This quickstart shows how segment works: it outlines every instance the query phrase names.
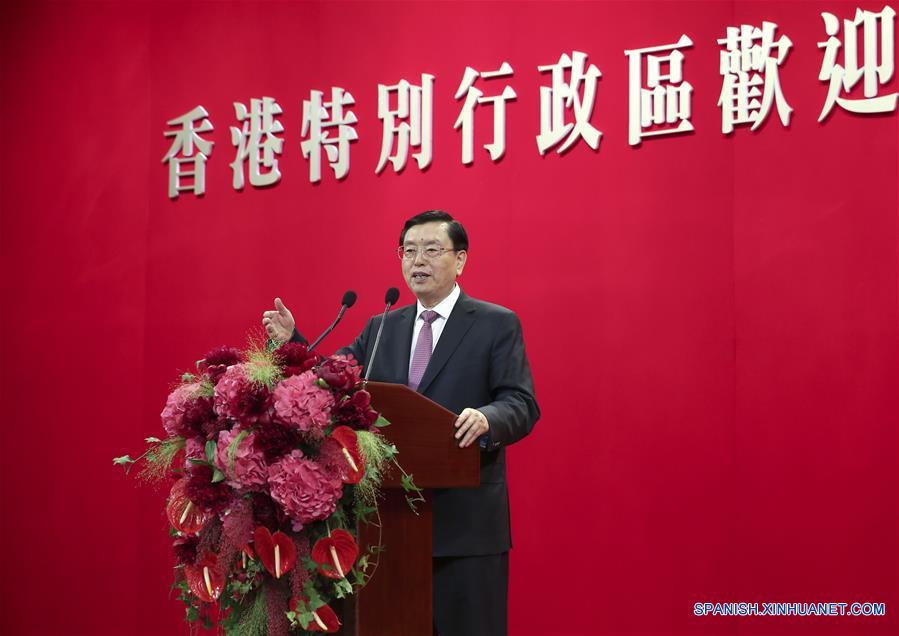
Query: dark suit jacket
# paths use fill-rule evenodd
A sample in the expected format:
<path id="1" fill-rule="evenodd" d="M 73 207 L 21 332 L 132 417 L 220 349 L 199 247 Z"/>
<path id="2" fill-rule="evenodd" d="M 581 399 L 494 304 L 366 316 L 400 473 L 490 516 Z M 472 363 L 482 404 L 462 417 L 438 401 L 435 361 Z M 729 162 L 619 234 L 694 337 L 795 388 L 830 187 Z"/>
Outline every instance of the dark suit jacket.
<path id="1" fill-rule="evenodd" d="M 467 407 L 478 408 L 489 422 L 488 444 L 481 452 L 481 486 L 475 489 L 434 489 L 433 494 L 433 556 L 465 556 L 495 554 L 507 551 L 511 546 L 508 496 L 505 469 L 505 446 L 518 441 L 530 432 L 540 415 L 518 317 L 506 308 L 472 298 L 462 292 L 449 316 L 417 390 L 457 414 Z M 370 379 L 407 384 L 416 305 L 408 305 L 388 314 Z M 381 319 L 380 315 L 371 318 L 355 341 L 337 353 L 351 354 L 367 367 Z"/>

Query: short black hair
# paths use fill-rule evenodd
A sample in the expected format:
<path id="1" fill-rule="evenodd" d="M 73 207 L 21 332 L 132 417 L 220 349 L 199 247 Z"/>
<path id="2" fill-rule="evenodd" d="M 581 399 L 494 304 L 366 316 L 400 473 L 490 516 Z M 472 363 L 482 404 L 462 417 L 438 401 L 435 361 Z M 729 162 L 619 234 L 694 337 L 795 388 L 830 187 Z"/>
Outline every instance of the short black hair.
<path id="1" fill-rule="evenodd" d="M 448 213 L 440 210 L 429 210 L 420 213 L 408 219 L 405 223 L 399 239 L 399 245 L 402 246 L 407 232 L 412 227 L 423 224 L 437 221 L 438 222 L 447 222 L 447 230 L 449 237 L 452 241 L 454 250 L 458 251 L 463 250 L 468 251 L 469 243 L 467 233 L 461 223 L 456 220 Z"/>

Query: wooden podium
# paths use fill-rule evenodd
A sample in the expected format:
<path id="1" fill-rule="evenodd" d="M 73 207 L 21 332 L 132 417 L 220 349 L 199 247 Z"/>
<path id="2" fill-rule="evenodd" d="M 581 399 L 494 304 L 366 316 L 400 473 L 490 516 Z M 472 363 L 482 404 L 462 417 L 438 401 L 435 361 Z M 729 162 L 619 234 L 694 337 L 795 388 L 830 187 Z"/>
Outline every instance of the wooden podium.
<path id="1" fill-rule="evenodd" d="M 387 475 L 384 484 L 385 497 L 380 506 L 381 528 L 363 525 L 359 528 L 360 548 L 378 543 L 379 537 L 384 549 L 377 557 L 378 567 L 370 581 L 340 612 L 342 625 L 339 633 L 360 636 L 432 636 L 432 513 L 430 492 L 425 493 L 426 502 L 417 504 L 418 516 L 409 508 L 396 470 Z M 369 381 L 366 387 L 372 396 L 372 406 L 392 423 L 381 431 L 399 450 L 398 461 L 417 486 L 424 489 L 440 488 L 478 487 L 480 478 L 480 453 L 477 443 L 462 450 L 454 438 L 455 414 L 404 385 Z"/>

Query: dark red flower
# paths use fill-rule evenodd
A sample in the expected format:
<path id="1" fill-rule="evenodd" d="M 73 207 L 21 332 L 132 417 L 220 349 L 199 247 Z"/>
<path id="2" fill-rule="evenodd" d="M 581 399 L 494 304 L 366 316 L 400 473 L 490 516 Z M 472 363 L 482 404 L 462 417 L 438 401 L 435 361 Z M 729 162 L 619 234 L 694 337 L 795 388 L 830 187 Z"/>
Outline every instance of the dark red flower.
<path id="1" fill-rule="evenodd" d="M 289 377 L 294 375 L 298 375 L 314 367 L 320 358 L 318 354 L 308 352 L 307 345 L 302 343 L 292 342 L 287 342 L 273 352 L 273 357 L 276 363 L 282 367 L 285 377 Z"/>
<path id="2" fill-rule="evenodd" d="M 337 425 L 345 425 L 358 430 L 364 430 L 371 429 L 378 418 L 378 413 L 371 408 L 371 395 L 365 390 L 358 390 L 350 396 L 340 400 L 331 411 Z"/>
<path id="3" fill-rule="evenodd" d="M 217 417 L 203 423 L 202 430 L 206 441 L 216 439 L 219 432 L 230 429 L 234 425 L 234 421 L 224 417 Z"/>
<path id="4" fill-rule="evenodd" d="M 256 445 L 263 453 L 267 462 L 272 463 L 295 448 L 301 439 L 301 432 L 295 428 L 279 421 L 268 418 L 261 418 L 255 430 L 256 440 Z"/>
<path id="5" fill-rule="evenodd" d="M 252 381 L 248 375 L 246 365 L 235 365 L 228 368 L 215 387 L 214 406 L 219 416 L 234 419 L 245 425 L 255 424 L 260 418 L 266 415 L 273 402 L 272 394 L 269 388 L 264 384 Z"/>
<path id="6" fill-rule="evenodd" d="M 254 423 L 264 416 L 273 402 L 272 393 L 266 385 L 253 382 L 248 385 L 248 389 L 242 394 L 239 403 L 241 414 L 240 418 L 242 422 Z"/>
<path id="7" fill-rule="evenodd" d="M 259 493 L 252 493 L 251 497 L 254 523 L 258 526 L 265 526 L 271 531 L 275 531 L 280 526 L 279 511 L 276 505 L 269 496 Z"/>
<path id="8" fill-rule="evenodd" d="M 361 382 L 362 370 L 352 355 L 346 356 L 338 355 L 330 358 L 321 363 L 317 369 L 317 374 L 334 390 L 342 392 L 347 392 Z"/>
<path id="9" fill-rule="evenodd" d="M 213 470 L 210 466 L 203 464 L 197 464 L 189 468 L 189 475 L 185 489 L 185 493 L 191 502 L 203 509 L 219 514 L 225 510 L 232 498 L 231 488 L 223 481 L 212 484 Z"/>
<path id="10" fill-rule="evenodd" d="M 205 355 L 203 365 L 207 375 L 214 385 L 225 371 L 229 365 L 233 365 L 241 362 L 241 352 L 236 348 L 223 346 L 210 351 Z"/>
<path id="11" fill-rule="evenodd" d="M 199 540 L 196 536 L 190 536 L 182 535 L 175 538 L 173 542 L 173 551 L 179 564 L 192 564 L 196 559 Z"/>
<path id="12" fill-rule="evenodd" d="M 234 347 L 226 346 L 222 346 L 211 350 L 204 356 L 205 365 L 222 365 L 227 366 L 241 362 L 241 354 L 240 350 Z"/>
<path id="13" fill-rule="evenodd" d="M 192 437 L 204 434 L 204 428 L 208 426 L 216 417 L 213 407 L 213 401 L 211 397 L 204 396 L 191 401 L 186 404 L 184 409 L 183 422 L 186 437 Z"/>

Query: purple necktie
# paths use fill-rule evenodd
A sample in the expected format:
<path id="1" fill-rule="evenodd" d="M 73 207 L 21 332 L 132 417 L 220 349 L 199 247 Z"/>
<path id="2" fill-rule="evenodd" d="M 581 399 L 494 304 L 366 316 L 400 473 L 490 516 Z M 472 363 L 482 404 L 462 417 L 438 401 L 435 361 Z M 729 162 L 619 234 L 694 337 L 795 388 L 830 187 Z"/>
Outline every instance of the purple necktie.
<path id="1" fill-rule="evenodd" d="M 419 333 L 412 359 L 408 379 L 408 386 L 416 391 L 426 369 L 432 354 L 433 342 L 433 337 L 431 324 L 435 319 L 439 317 L 438 313 L 432 310 L 427 310 L 422 312 L 421 317 L 424 322 Z"/>

